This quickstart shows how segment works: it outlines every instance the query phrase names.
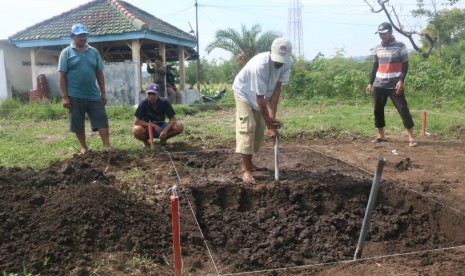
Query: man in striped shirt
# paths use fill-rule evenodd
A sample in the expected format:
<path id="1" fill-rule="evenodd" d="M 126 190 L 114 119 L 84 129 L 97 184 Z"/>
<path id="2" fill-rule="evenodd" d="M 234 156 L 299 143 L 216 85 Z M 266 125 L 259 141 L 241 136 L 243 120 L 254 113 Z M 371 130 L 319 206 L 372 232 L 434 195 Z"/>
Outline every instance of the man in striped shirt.
<path id="1" fill-rule="evenodd" d="M 372 93 L 374 101 L 374 115 L 375 126 L 378 130 L 378 136 L 371 142 L 376 143 L 382 142 L 386 140 L 384 131 L 385 121 L 384 109 L 387 102 L 387 98 L 390 98 L 402 118 L 403 124 L 407 130 L 409 138 L 409 146 L 413 147 L 417 146 L 413 132 L 414 123 L 404 94 L 404 83 L 408 70 L 408 52 L 404 43 L 395 40 L 393 34 L 392 25 L 387 22 L 380 24 L 376 33 L 380 35 L 381 43 L 375 47 L 373 52 L 373 66 L 371 74 L 370 82 L 366 89 L 367 94 Z"/>

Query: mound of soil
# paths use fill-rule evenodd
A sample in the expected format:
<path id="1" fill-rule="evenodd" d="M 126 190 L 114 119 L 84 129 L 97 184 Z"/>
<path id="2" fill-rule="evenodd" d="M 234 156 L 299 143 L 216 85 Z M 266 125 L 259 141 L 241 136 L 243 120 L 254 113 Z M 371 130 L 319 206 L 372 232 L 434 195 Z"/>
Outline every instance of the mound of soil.
<path id="1" fill-rule="evenodd" d="M 347 261 L 353 258 L 371 188 L 372 176 L 341 161 L 310 150 L 284 145 L 280 153 L 280 181 L 274 181 L 273 148 L 265 148 L 254 158 L 258 164 L 266 166 L 268 170 L 256 172 L 258 183 L 254 185 L 241 183 L 239 176 L 239 157 L 229 149 L 194 152 L 149 152 L 131 153 L 124 151 L 93 152 L 55 163 L 41 170 L 0 167 L 0 239 L 0 271 L 10 273 L 27 272 L 44 275 L 173 275 L 173 263 L 170 203 L 173 185 L 180 199 L 181 240 L 184 272 L 193 275 L 236 273 L 251 271 L 265 271 L 271 275 L 306 275 L 314 273 L 333 275 L 343 275 L 349 271 L 345 264 L 325 267 L 319 264 Z M 465 243 L 463 215 L 407 189 L 393 181 L 383 180 L 372 217 L 369 232 L 363 254 L 364 258 L 459 246 Z M 410 272 L 417 272 L 435 263 L 426 252 L 424 264 L 409 255 L 386 272 L 405 271 L 403 266 L 409 267 Z M 453 252 L 447 267 L 453 269 L 463 266 L 463 252 Z M 353 272 L 370 271 L 373 263 L 368 260 L 351 266 Z"/>

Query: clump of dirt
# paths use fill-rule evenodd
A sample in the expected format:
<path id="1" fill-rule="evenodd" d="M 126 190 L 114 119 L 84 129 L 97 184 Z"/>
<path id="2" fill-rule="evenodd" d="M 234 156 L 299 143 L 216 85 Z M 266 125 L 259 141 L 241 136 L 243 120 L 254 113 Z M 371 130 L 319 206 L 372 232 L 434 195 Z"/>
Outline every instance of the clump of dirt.
<path id="1" fill-rule="evenodd" d="M 182 254 L 185 272 L 197 275 L 213 274 L 217 268 L 223 274 L 347 260 L 353 256 L 370 191 L 371 179 L 365 173 L 329 157 L 300 149 L 282 151 L 279 183 L 274 180 L 272 152 L 266 148 L 255 160 L 270 170 L 256 172 L 257 185 L 243 185 L 238 177 L 238 156 L 231 151 L 131 153 L 124 151 L 92 152 L 55 163 L 42 170 L 0 167 L 0 239 L 0 271 L 15 273 L 25 271 L 47 275 L 81 275 L 98 274 L 127 275 L 142 271 L 144 275 L 173 275 L 171 235 L 170 190 L 175 184 L 180 198 Z M 393 183 L 384 181 L 374 211 L 364 257 L 458 245 L 465 241 L 465 237 L 455 234 L 464 227 L 462 217 L 398 187 Z M 137 167 L 145 173 L 128 183 L 123 176 Z M 153 266 L 143 266 L 150 261 Z M 211 258 L 206 248 L 210 248 Z"/>
<path id="2" fill-rule="evenodd" d="M 412 162 L 410 158 L 408 157 L 400 161 L 396 164 L 396 169 L 400 171 L 405 171 L 409 170 L 412 166 Z"/>

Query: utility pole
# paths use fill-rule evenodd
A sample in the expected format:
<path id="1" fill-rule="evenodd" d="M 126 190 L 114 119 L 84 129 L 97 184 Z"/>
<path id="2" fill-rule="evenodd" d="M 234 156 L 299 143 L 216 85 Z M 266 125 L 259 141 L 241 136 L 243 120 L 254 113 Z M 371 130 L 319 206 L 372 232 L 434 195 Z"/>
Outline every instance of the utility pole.
<path id="1" fill-rule="evenodd" d="M 196 37 L 197 49 L 198 57 L 196 65 L 196 73 L 197 89 L 200 94 L 200 55 L 199 38 L 198 19 L 198 5 L 197 0 L 195 0 L 196 16 Z"/>
<path id="2" fill-rule="evenodd" d="M 288 36 L 292 39 L 293 45 L 293 55 L 301 59 L 304 55 L 303 35 L 302 18 L 302 5 L 300 0 L 289 0 L 288 26 Z"/>

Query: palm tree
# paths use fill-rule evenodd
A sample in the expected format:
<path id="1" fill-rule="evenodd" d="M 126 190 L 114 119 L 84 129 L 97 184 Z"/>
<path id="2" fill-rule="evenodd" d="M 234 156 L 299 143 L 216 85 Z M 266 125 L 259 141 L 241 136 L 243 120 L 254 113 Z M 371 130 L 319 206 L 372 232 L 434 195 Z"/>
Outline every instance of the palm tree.
<path id="1" fill-rule="evenodd" d="M 215 39 L 213 42 L 207 45 L 206 50 L 208 54 L 217 48 L 219 48 L 231 52 L 233 58 L 238 60 L 240 67 L 242 67 L 254 56 L 259 53 L 269 51 L 273 40 L 281 36 L 279 33 L 274 31 L 268 31 L 259 35 L 261 32 L 261 28 L 259 24 L 255 24 L 249 31 L 245 25 L 241 25 L 241 33 L 238 31 L 231 28 L 221 29 L 216 32 Z"/>

